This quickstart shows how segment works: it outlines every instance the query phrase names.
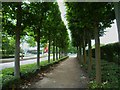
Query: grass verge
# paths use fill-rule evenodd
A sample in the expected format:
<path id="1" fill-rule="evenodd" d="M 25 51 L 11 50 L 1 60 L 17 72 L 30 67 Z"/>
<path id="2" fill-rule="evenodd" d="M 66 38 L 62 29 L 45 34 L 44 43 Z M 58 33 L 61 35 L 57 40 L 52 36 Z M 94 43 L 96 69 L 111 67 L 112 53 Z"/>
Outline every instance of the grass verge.
<path id="1" fill-rule="evenodd" d="M 40 62 L 41 69 L 40 70 L 36 68 L 38 67 L 37 66 L 36 63 L 24 65 L 21 65 L 20 69 L 20 73 L 21 79 L 17 78 L 14 77 L 14 68 L 7 68 L 0 71 L 0 80 L 3 82 L 0 83 L 1 85 L 0 86 L 2 86 L 2 89 L 10 88 L 14 87 L 12 86 L 16 84 L 17 85 L 18 85 L 22 82 L 21 81 L 22 78 L 23 79 L 28 79 L 32 77 L 42 70 L 47 68 L 52 65 L 60 62 L 61 61 L 66 59 L 67 58 L 69 57 L 67 56 L 63 57 L 61 59 L 53 61 L 52 58 L 49 64 L 48 61 L 48 60 Z"/>

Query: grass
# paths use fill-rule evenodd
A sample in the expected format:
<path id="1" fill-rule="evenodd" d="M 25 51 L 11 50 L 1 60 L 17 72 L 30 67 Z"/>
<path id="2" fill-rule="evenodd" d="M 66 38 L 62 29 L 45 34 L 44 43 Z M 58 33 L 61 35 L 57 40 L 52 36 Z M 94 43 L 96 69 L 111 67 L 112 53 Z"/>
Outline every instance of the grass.
<path id="1" fill-rule="evenodd" d="M 96 69 L 95 71 L 96 66 L 95 68 L 96 64 L 94 58 L 93 61 L 93 65 L 91 73 L 89 74 L 90 80 L 89 88 L 93 88 L 91 89 L 98 88 L 120 88 L 119 81 L 120 83 L 120 75 L 119 70 L 120 72 L 120 66 L 119 65 L 114 63 L 115 62 L 110 62 L 103 60 L 101 60 L 101 64 L 102 78 L 102 84 L 101 85 L 97 85 L 95 81 L 95 75 Z M 83 68 L 85 68 L 86 72 L 88 68 L 88 64 L 84 65 L 83 64 Z"/>
<path id="2" fill-rule="evenodd" d="M 0 86 L 2 85 L 4 89 L 4 87 L 9 87 L 13 85 L 14 84 L 22 82 L 20 80 L 20 79 L 14 77 L 14 68 L 7 68 L 0 71 L 0 80 L 3 82 L 0 82 L 1 85 Z M 37 64 L 35 63 L 31 64 L 23 65 L 20 66 L 20 73 L 22 78 L 27 79 L 28 77 L 28 79 L 32 76 L 34 76 L 35 72 L 36 74 L 37 68 Z M 49 60 L 43 61 L 40 62 L 41 70 L 43 68 L 47 68 L 49 66 L 59 62 L 60 61 L 64 60 L 65 59 L 69 57 L 68 56 L 64 57 L 58 60 L 53 61 L 51 58 L 50 63 L 48 63 L 48 61 Z"/>

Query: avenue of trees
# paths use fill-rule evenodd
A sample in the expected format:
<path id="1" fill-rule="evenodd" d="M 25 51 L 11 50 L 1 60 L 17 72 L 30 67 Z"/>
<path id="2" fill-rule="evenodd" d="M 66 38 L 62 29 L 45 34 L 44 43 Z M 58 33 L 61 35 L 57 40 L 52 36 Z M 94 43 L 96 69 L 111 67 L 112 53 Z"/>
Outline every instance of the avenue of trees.
<path id="1" fill-rule="evenodd" d="M 25 35 L 33 37 L 34 38 L 30 39 L 37 42 L 37 66 L 39 70 L 40 68 L 40 44 L 41 40 L 45 43 L 49 42 L 48 61 L 49 63 L 50 61 L 50 51 L 51 53 L 50 47 L 53 47 L 53 60 L 55 60 L 55 51 L 56 53 L 56 59 L 57 59 L 63 56 L 66 51 L 69 44 L 69 40 L 67 30 L 61 18 L 61 14 L 59 10 L 58 4 L 55 2 L 28 2 L 30 3 L 22 2 L 3 2 L 2 5 L 2 23 L 3 29 L 2 33 L 3 41 L 2 41 L 5 47 L 5 43 L 6 45 L 12 45 L 11 47 L 9 46 L 6 46 L 11 49 L 11 53 L 15 48 L 15 62 L 14 73 L 15 77 L 20 78 L 20 43 L 21 39 L 23 39 Z M 8 40 L 12 38 L 14 40 L 11 42 Z M 5 52 L 7 49 L 2 49 L 2 52 Z M 28 42 L 33 42 L 29 40 L 28 40 Z M 59 52 L 59 56 L 58 58 L 58 54 Z M 34 45 L 34 44 L 35 43 L 31 44 Z M 14 48 L 11 48 L 12 46 Z M 11 38 L 8 38 L 9 37 Z"/>
<path id="2" fill-rule="evenodd" d="M 15 60 L 14 75 L 16 78 L 20 78 L 20 54 L 21 50 L 20 45 L 24 40 L 25 42 L 25 36 L 29 37 L 26 42 L 30 43 L 30 46 L 35 46 L 36 42 L 37 44 L 37 57 L 36 61 L 37 61 L 36 65 L 39 70 L 41 69 L 40 56 L 40 48 L 43 44 L 44 42 L 45 46 L 48 46 L 48 63 L 52 62 L 51 61 L 50 55 L 52 52 L 53 56 L 53 61 L 57 60 L 67 54 L 67 52 L 73 53 L 77 51 L 77 57 L 80 61 L 82 64 L 87 65 L 87 57 L 86 48 L 88 45 L 88 57 L 89 61 L 88 66 L 88 72 L 89 74 L 92 70 L 92 64 L 93 66 L 92 56 L 96 56 L 95 57 L 95 59 L 96 65 L 95 63 L 96 75 L 96 80 L 97 84 L 101 84 L 102 80 L 101 63 L 101 52 L 105 50 L 108 51 L 105 47 L 107 47 L 108 46 L 104 46 L 101 50 L 100 45 L 100 37 L 104 35 L 105 29 L 111 27 L 111 24 L 115 22 L 114 21 L 116 18 L 118 30 L 119 41 L 120 43 L 120 8 L 120 3 L 104 2 L 100 3 L 96 2 L 65 2 L 66 10 L 67 10 L 66 15 L 66 16 L 68 23 L 68 27 L 71 31 L 72 43 L 70 43 L 67 30 L 65 25 L 61 18 L 61 15 L 57 2 L 44 2 L 40 1 L 42 2 L 3 2 L 2 5 L 2 28 L 3 26 L 2 35 L 2 50 L 1 50 L 3 55 L 9 55 L 7 54 L 13 55 L 14 53 Z M 95 40 L 95 47 L 94 51 L 95 51 L 94 55 L 92 51 L 91 40 Z M 119 54 L 117 54 L 117 55 L 119 59 Z M 109 57 L 109 54 L 105 56 Z M 112 50 L 111 48 L 111 52 L 113 52 Z M 1 17 L 1 12 L 0 15 Z"/>
<path id="3" fill-rule="evenodd" d="M 100 36 L 103 36 L 106 28 L 111 27 L 111 25 L 115 19 L 115 15 L 114 4 L 109 2 L 100 3 L 96 2 L 87 2 L 89 3 L 83 2 L 66 2 L 65 5 L 66 5 L 67 13 L 66 17 L 67 17 L 68 22 L 68 26 L 71 32 L 72 36 L 72 42 L 75 47 L 77 47 L 78 52 L 77 56 L 83 64 L 86 64 L 86 51 L 85 49 L 88 44 L 88 51 L 89 61 L 88 72 L 90 72 L 92 68 L 92 58 L 91 41 L 93 39 L 95 39 L 95 50 L 96 68 L 96 80 L 97 84 L 101 84 L 101 63 L 100 46 Z M 118 16 L 120 13 L 118 12 L 119 10 L 117 5 L 115 9 L 116 9 L 116 14 L 118 25 L 118 30 L 120 25 L 119 20 L 120 17 Z"/>

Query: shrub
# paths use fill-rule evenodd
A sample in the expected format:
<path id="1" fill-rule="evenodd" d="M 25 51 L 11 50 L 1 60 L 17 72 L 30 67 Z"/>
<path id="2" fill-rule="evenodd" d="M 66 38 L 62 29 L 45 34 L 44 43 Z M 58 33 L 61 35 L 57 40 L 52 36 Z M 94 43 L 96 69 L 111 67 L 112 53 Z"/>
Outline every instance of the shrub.
<path id="1" fill-rule="evenodd" d="M 101 85 L 97 85 L 95 81 L 95 71 L 96 73 L 95 66 L 95 60 L 93 60 L 93 66 L 92 70 L 89 75 L 90 79 L 89 88 L 93 88 L 91 89 L 98 88 L 119 88 L 120 76 L 119 69 L 120 71 L 120 66 L 119 66 L 113 62 L 109 62 L 104 60 L 101 61 L 101 65 L 102 77 L 102 84 Z"/>
<path id="2" fill-rule="evenodd" d="M 110 62 L 115 62 L 116 64 L 120 64 L 120 43 L 115 43 L 111 44 L 108 44 L 104 46 L 101 46 L 100 48 L 101 54 L 101 58 Z M 92 49 L 92 57 L 95 58 L 95 49 Z M 87 51 L 88 53 L 88 50 Z"/>

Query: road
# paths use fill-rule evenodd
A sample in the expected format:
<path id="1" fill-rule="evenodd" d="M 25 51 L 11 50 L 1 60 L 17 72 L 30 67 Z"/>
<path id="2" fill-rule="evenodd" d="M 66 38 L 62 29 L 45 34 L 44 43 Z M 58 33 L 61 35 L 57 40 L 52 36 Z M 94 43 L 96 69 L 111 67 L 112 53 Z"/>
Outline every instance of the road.
<path id="1" fill-rule="evenodd" d="M 14 67 L 14 62 L 9 62 L 5 63 L 0 63 L 0 70 L 7 68 Z M 37 61 L 37 59 L 28 59 L 30 60 L 20 61 L 20 65 L 30 64 L 38 62 Z M 43 61 L 48 60 L 48 58 L 47 56 L 39 59 L 41 60 L 39 61 Z M 52 55 L 50 58 L 52 59 Z"/>
<path id="2" fill-rule="evenodd" d="M 7 68 L 14 67 L 14 62 L 9 62 L 5 63 L 0 63 L 0 70 Z M 37 59 L 27 59 L 29 60 L 20 61 L 20 65 L 30 64 L 38 62 L 37 61 Z M 43 61 L 48 60 L 48 58 L 47 56 L 39 59 L 41 60 L 39 61 Z M 76 57 L 76 54 L 69 54 L 69 57 Z M 52 59 L 53 57 L 54 56 L 49 57 Z"/>
<path id="3" fill-rule="evenodd" d="M 68 54 L 69 57 L 77 57 L 77 54 Z"/>

